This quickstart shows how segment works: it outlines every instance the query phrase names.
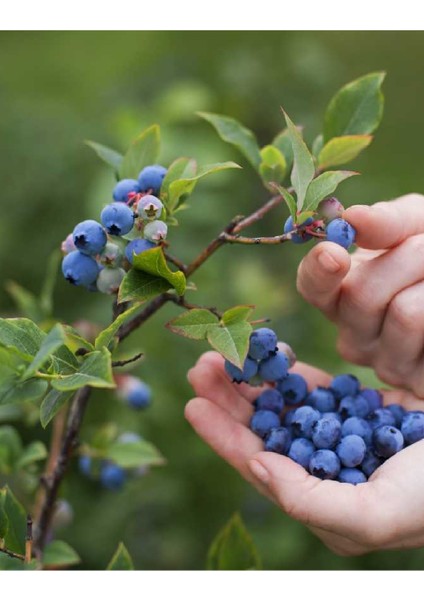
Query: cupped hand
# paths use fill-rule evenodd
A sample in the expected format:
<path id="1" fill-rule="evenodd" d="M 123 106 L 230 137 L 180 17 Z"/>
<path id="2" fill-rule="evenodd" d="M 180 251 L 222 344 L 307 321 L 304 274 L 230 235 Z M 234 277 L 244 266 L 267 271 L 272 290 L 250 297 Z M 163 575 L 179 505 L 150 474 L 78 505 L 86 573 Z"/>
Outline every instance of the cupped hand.
<path id="1" fill-rule="evenodd" d="M 248 424 L 253 411 L 252 402 L 260 394 L 259 389 L 245 384 L 237 385 L 230 382 L 224 370 L 224 360 L 218 353 L 208 352 L 201 357 L 195 367 L 189 371 L 188 378 L 197 396 L 187 404 L 185 414 L 194 429 L 214 451 L 230 464 L 248 481 L 289 515 L 307 526 L 334 552 L 341 555 L 356 555 L 379 549 L 396 549 L 424 546 L 424 440 L 411 445 L 388 460 L 374 472 L 368 482 L 356 486 L 317 478 L 308 474 L 303 468 L 287 457 L 271 452 L 263 452 L 263 441 L 249 430 Z M 421 410 L 424 404 L 410 392 L 397 390 L 384 392 L 384 404 L 399 403 L 409 410 Z M 308 382 L 309 390 L 318 385 L 329 385 L 331 376 L 306 364 L 297 363 L 292 371 L 302 374 Z"/>
<path id="2" fill-rule="evenodd" d="M 339 328 L 338 349 L 343 358 L 357 364 L 371 366 L 384 383 L 409 389 L 419 397 L 424 396 L 424 195 L 411 194 L 389 202 L 381 202 L 371 206 L 354 206 L 346 210 L 343 216 L 357 231 L 357 249 L 351 256 L 342 247 L 330 242 L 323 242 L 315 246 L 306 256 L 300 265 L 298 273 L 298 289 L 308 302 L 319 308 Z"/>

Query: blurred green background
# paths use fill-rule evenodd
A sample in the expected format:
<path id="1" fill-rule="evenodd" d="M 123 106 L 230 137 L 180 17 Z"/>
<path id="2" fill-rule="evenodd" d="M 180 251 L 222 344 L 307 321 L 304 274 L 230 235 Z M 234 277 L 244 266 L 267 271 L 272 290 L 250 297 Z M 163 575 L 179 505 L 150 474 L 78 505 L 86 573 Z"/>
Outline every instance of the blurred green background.
<path id="1" fill-rule="evenodd" d="M 13 316 L 14 307 L 3 286 L 10 278 L 35 291 L 40 287 L 48 256 L 80 219 L 97 218 L 99 208 L 111 199 L 112 174 L 82 142 L 90 138 L 122 150 L 139 131 L 155 121 L 162 125 L 164 165 L 179 156 L 191 155 L 203 163 L 235 159 L 245 170 L 217 174 L 199 185 L 190 202 L 193 209 L 181 214 L 181 227 L 171 230 L 172 250 L 187 262 L 234 214 L 250 212 L 267 197 L 254 173 L 236 151 L 219 140 L 210 126 L 194 116 L 197 109 L 219 112 L 238 118 L 257 133 L 261 145 L 269 142 L 282 127 L 281 104 L 296 122 L 303 124 L 308 141 L 318 133 L 327 101 L 341 85 L 372 70 L 387 70 L 385 86 L 386 106 L 383 123 L 371 147 L 352 165 L 364 175 L 344 183 L 339 196 L 345 203 L 372 202 L 424 188 L 424 174 L 420 160 L 424 135 L 422 62 L 424 58 L 424 32 L 1 32 L 0 37 L 0 172 L 1 176 L 0 261 L 1 269 L 0 314 Z M 178 338 L 162 328 L 164 323 L 179 311 L 168 306 L 125 343 L 124 350 L 142 349 L 148 357 L 135 371 L 154 388 L 153 408 L 141 414 L 128 411 L 108 393 L 96 392 L 91 402 L 82 438 L 88 437 L 96 424 L 116 420 L 123 430 L 136 430 L 159 447 L 167 459 L 167 465 L 131 482 L 122 493 L 105 492 L 79 475 L 75 463 L 62 491 L 75 508 L 75 523 L 59 534 L 75 547 L 83 559 L 83 568 L 103 568 L 122 538 L 140 569 L 203 569 L 209 542 L 234 511 L 240 509 L 268 569 L 420 569 L 424 563 L 424 550 L 372 554 L 357 558 L 335 557 L 302 526 L 289 519 L 261 497 L 197 438 L 183 417 L 183 406 L 192 393 L 184 375 L 206 346 Z M 301 358 L 336 373 L 348 368 L 335 353 L 335 329 L 299 297 L 295 285 L 296 269 L 305 248 L 285 247 L 225 247 L 193 278 L 200 291 L 189 294 L 192 301 L 225 307 L 238 303 L 255 303 L 257 317 L 268 316 L 281 337 L 294 347 Z M 111 314 L 109 298 L 73 288 L 60 278 L 56 291 L 56 317 L 68 322 L 83 318 L 106 324 Z M 280 233 L 285 213 L 283 206 L 250 232 L 272 235 Z M 23 436 L 48 438 L 48 432 L 23 426 Z M 374 376 L 365 369 L 354 369 L 369 384 Z"/>

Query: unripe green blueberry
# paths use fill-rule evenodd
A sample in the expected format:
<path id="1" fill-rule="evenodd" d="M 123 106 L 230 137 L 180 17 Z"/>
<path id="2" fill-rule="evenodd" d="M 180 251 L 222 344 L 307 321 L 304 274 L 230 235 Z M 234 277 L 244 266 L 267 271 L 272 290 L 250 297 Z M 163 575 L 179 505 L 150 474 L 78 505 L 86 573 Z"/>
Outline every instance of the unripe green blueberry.
<path id="1" fill-rule="evenodd" d="M 146 195 L 140 199 L 137 205 L 137 212 L 139 217 L 146 220 L 150 220 L 159 219 L 162 213 L 163 208 L 163 204 L 159 199 L 152 195 Z"/>
<path id="2" fill-rule="evenodd" d="M 97 287 L 100 292 L 107 294 L 113 294 L 117 292 L 122 281 L 126 273 L 123 268 L 104 268 L 99 274 L 97 281 Z"/>
<path id="3" fill-rule="evenodd" d="M 101 264 L 107 267 L 118 267 L 121 265 L 123 257 L 123 252 L 120 247 L 116 244 L 112 242 L 107 242 L 106 245 L 99 258 Z"/>
<path id="4" fill-rule="evenodd" d="M 145 226 L 144 231 L 144 238 L 152 242 L 159 242 L 167 238 L 167 226 L 165 222 L 158 220 L 150 222 Z"/>

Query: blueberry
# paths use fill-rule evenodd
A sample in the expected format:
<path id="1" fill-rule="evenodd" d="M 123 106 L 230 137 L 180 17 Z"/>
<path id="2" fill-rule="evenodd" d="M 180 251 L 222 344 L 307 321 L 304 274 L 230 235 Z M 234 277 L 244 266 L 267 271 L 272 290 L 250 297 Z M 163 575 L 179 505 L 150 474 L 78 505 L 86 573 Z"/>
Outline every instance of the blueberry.
<path id="1" fill-rule="evenodd" d="M 348 374 L 342 374 L 342 375 L 335 376 L 330 385 L 330 388 L 333 392 L 336 398 L 337 399 L 341 399 L 346 396 L 355 396 L 359 391 L 359 387 L 360 387 L 358 379 L 354 375 Z"/>
<path id="2" fill-rule="evenodd" d="M 361 464 L 361 468 L 365 475 L 369 478 L 384 461 L 379 457 L 376 456 L 372 450 L 368 449 L 365 454 L 365 456 Z"/>
<path id="3" fill-rule="evenodd" d="M 142 437 L 138 434 L 134 432 L 124 432 L 117 438 L 117 442 L 124 444 L 128 444 L 137 443 L 141 441 Z"/>
<path id="4" fill-rule="evenodd" d="M 116 491 L 120 490 L 123 486 L 125 482 L 126 477 L 125 472 L 121 467 L 115 464 L 111 463 L 107 463 L 102 466 L 100 473 L 100 480 L 104 488 L 111 490 Z"/>
<path id="5" fill-rule="evenodd" d="M 156 196 L 159 194 L 163 180 L 167 172 L 166 168 L 160 165 L 152 165 L 143 168 L 138 177 L 138 182 L 141 192 L 150 192 Z"/>
<path id="6" fill-rule="evenodd" d="M 315 451 L 315 447 L 313 443 L 309 440 L 304 438 L 299 438 L 292 441 L 288 453 L 288 457 L 305 468 L 307 469 L 312 456 Z"/>
<path id="7" fill-rule="evenodd" d="M 283 425 L 291 430 L 291 425 L 292 425 L 296 409 L 289 409 L 284 415 L 282 419 Z"/>
<path id="8" fill-rule="evenodd" d="M 292 429 L 294 434 L 298 437 L 303 437 L 307 438 L 312 439 L 313 429 L 314 425 L 317 423 L 321 416 L 319 412 L 313 408 L 309 406 L 303 406 L 296 409 L 293 419 L 292 424 Z"/>
<path id="9" fill-rule="evenodd" d="M 373 438 L 374 451 L 377 456 L 384 458 L 389 458 L 401 450 L 404 446 L 404 439 L 400 430 L 393 426 L 388 425 L 384 425 L 374 429 Z"/>
<path id="10" fill-rule="evenodd" d="M 296 362 L 297 358 L 296 355 L 290 345 L 284 342 L 279 342 L 278 347 L 278 349 L 286 355 L 288 359 L 289 363 L 289 368 L 292 368 Z"/>
<path id="11" fill-rule="evenodd" d="M 106 244 L 107 240 L 106 232 L 100 224 L 93 220 L 87 220 L 78 224 L 73 231 L 73 240 L 76 247 L 81 253 L 94 256 L 102 252 Z"/>
<path id="12" fill-rule="evenodd" d="M 268 434 L 265 439 L 265 450 L 274 452 L 286 455 L 290 447 L 291 441 L 291 435 L 288 429 L 284 427 L 279 427 L 271 430 Z"/>
<path id="13" fill-rule="evenodd" d="M 332 450 L 324 449 L 316 451 L 311 457 L 309 464 L 309 471 L 312 475 L 322 479 L 336 479 L 340 471 L 341 466 L 338 456 Z"/>
<path id="14" fill-rule="evenodd" d="M 146 195 L 140 199 L 137 205 L 137 212 L 140 217 L 145 220 L 159 219 L 162 213 L 163 207 L 163 203 L 159 199 L 154 196 L 150 195 Z"/>
<path id="15" fill-rule="evenodd" d="M 424 438 L 424 413 L 420 411 L 414 411 L 406 414 L 402 422 L 401 429 L 405 442 L 408 445 L 416 442 Z"/>
<path id="16" fill-rule="evenodd" d="M 297 405 L 304 401 L 307 394 L 307 384 L 305 380 L 301 375 L 293 373 L 289 373 L 286 378 L 277 383 L 277 388 L 282 395 L 286 404 L 289 405 Z"/>
<path id="17" fill-rule="evenodd" d="M 399 429 L 401 426 L 403 419 L 406 414 L 406 411 L 401 405 L 397 404 L 391 404 L 386 407 L 390 412 L 391 412 L 395 419 L 395 426 Z"/>
<path id="18" fill-rule="evenodd" d="M 368 401 L 360 395 L 355 397 L 349 396 L 344 397 L 340 402 L 338 411 L 341 415 L 343 419 L 346 419 L 353 416 L 364 417 L 368 416 L 369 410 Z"/>
<path id="19" fill-rule="evenodd" d="M 62 273 L 67 281 L 74 285 L 81 286 L 89 286 L 95 282 L 99 273 L 99 267 L 96 261 L 92 257 L 82 254 L 78 251 L 73 251 L 64 257 L 62 264 Z"/>
<path id="20" fill-rule="evenodd" d="M 123 257 L 123 253 L 120 247 L 116 244 L 112 242 L 107 242 L 105 247 L 99 257 L 99 260 L 102 265 L 109 267 L 117 267 L 121 266 Z"/>
<path id="21" fill-rule="evenodd" d="M 317 210 L 318 213 L 321 218 L 328 222 L 341 217 L 344 211 L 344 207 L 336 197 L 332 197 L 322 200 L 319 204 Z"/>
<path id="22" fill-rule="evenodd" d="M 372 437 L 372 429 L 369 423 L 365 419 L 358 417 L 354 416 L 346 419 L 342 426 L 342 437 L 346 437 L 348 435 L 359 435 L 365 442 L 368 447 L 371 443 Z"/>
<path id="23" fill-rule="evenodd" d="M 313 407 L 321 412 L 334 412 L 336 409 L 336 402 L 334 394 L 331 390 L 323 387 L 318 387 L 311 391 L 306 400 L 307 404 Z"/>
<path id="24" fill-rule="evenodd" d="M 73 235 L 71 232 L 62 243 L 61 246 L 61 250 L 64 255 L 68 254 L 76 250 L 76 247 L 73 240 Z"/>
<path id="25" fill-rule="evenodd" d="M 91 475 L 92 460 L 90 456 L 86 455 L 83 455 L 79 457 L 79 459 L 78 464 L 80 472 L 84 474 L 86 476 L 90 477 Z"/>
<path id="26" fill-rule="evenodd" d="M 330 416 L 328 417 L 321 417 L 313 428 L 312 440 L 316 447 L 320 449 L 330 449 L 335 447 L 341 436 L 341 424 L 337 418 Z"/>
<path id="27" fill-rule="evenodd" d="M 386 408 L 380 408 L 375 410 L 368 414 L 367 420 L 373 429 L 383 425 L 390 425 L 395 426 L 396 421 L 391 411 Z"/>
<path id="28" fill-rule="evenodd" d="M 232 381 L 236 383 L 247 382 L 254 377 L 257 373 L 258 367 L 257 363 L 248 357 L 245 360 L 243 367 L 243 371 L 234 365 L 227 360 L 225 360 L 225 369 L 228 375 Z"/>
<path id="29" fill-rule="evenodd" d="M 255 360 L 262 360 L 267 358 L 277 350 L 277 337 L 274 331 L 268 328 L 259 328 L 250 334 L 249 351 L 248 353 L 251 358 Z"/>
<path id="30" fill-rule="evenodd" d="M 126 204 L 120 203 L 113 203 L 106 206 L 101 213 L 101 221 L 106 230 L 110 235 L 121 236 L 130 232 L 133 228 L 135 216 L 133 211 Z"/>
<path id="31" fill-rule="evenodd" d="M 328 417 L 330 416 L 336 418 L 340 423 L 341 425 L 343 422 L 343 420 L 341 416 L 338 412 L 324 412 L 320 414 L 323 417 Z"/>
<path id="32" fill-rule="evenodd" d="M 133 264 L 134 254 L 138 255 L 145 251 L 150 249 L 156 247 L 156 245 L 148 240 L 138 238 L 131 241 L 127 246 L 125 250 L 125 255 L 130 264 Z"/>
<path id="33" fill-rule="evenodd" d="M 252 431 L 262 438 L 265 438 L 272 429 L 280 427 L 280 421 L 279 417 L 275 412 L 264 410 L 260 410 L 255 412 L 251 419 L 250 423 L 250 427 Z"/>
<path id="34" fill-rule="evenodd" d="M 354 228 L 346 221 L 340 218 L 336 218 L 329 223 L 326 228 L 327 240 L 335 243 L 347 249 L 355 242 L 356 232 Z"/>
<path id="35" fill-rule="evenodd" d="M 296 244 L 301 244 L 311 240 L 313 236 L 307 233 L 303 230 L 299 231 L 301 232 L 296 233 L 292 233 L 291 241 Z M 289 216 L 286 221 L 284 225 L 284 233 L 286 234 L 298 229 L 298 226 L 294 225 L 293 220 L 291 216 Z M 303 225 L 310 225 L 315 220 L 312 218 L 308 218 Z"/>
<path id="36" fill-rule="evenodd" d="M 128 386 L 125 393 L 125 398 L 129 406 L 136 409 L 143 409 L 151 404 L 151 388 L 146 384 L 137 378 L 131 378 L 131 382 Z"/>
<path id="37" fill-rule="evenodd" d="M 138 181 L 133 179 L 123 179 L 117 183 L 113 191 L 113 199 L 117 202 L 127 202 L 129 198 L 128 199 L 128 194 L 132 193 L 136 194 L 140 192 L 140 189 Z"/>
<path id="38" fill-rule="evenodd" d="M 377 390 L 369 388 L 361 389 L 361 395 L 367 400 L 369 407 L 370 411 L 374 411 L 378 408 L 382 408 L 383 404 L 382 394 Z"/>
<path id="39" fill-rule="evenodd" d="M 352 434 L 341 439 L 341 440 L 336 449 L 336 452 L 343 466 L 348 467 L 355 467 L 361 464 L 365 456 L 366 450 L 366 445 L 362 437 Z"/>
<path id="40" fill-rule="evenodd" d="M 100 272 L 96 282 L 97 288 L 100 292 L 107 294 L 114 294 L 118 292 L 121 283 L 126 273 L 122 268 L 104 268 Z"/>
<path id="41" fill-rule="evenodd" d="M 167 235 L 168 228 L 165 222 L 159 220 L 155 220 L 150 222 L 146 224 L 143 231 L 144 237 L 148 240 L 152 242 L 158 242 L 162 241 L 166 239 Z"/>
<path id="42" fill-rule="evenodd" d="M 367 478 L 364 473 L 360 470 L 356 468 L 342 468 L 339 474 L 338 481 L 343 483 L 347 483 L 355 485 L 367 482 Z"/>
<path id="43" fill-rule="evenodd" d="M 274 382 L 283 379 L 287 376 L 288 364 L 288 360 L 286 355 L 281 352 L 277 352 L 276 354 L 260 362 L 258 372 L 261 379 L 266 382 Z"/>
<path id="44" fill-rule="evenodd" d="M 255 401 L 254 404 L 256 410 L 269 410 L 275 412 L 276 414 L 280 414 L 284 407 L 284 401 L 282 396 L 277 389 L 269 389 L 262 392 Z"/>

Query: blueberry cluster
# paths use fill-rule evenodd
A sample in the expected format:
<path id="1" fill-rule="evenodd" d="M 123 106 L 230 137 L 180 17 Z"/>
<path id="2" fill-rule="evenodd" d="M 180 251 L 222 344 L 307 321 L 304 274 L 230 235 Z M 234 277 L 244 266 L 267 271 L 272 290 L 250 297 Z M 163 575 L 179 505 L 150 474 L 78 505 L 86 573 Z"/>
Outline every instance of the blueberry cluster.
<path id="1" fill-rule="evenodd" d="M 117 292 L 125 274 L 132 264 L 135 256 L 155 246 L 165 240 L 167 235 L 167 223 L 162 219 L 166 218 L 164 207 L 159 197 L 161 186 L 167 170 L 162 165 L 150 165 L 141 170 L 138 180 L 125 179 L 118 182 L 113 191 L 113 202 L 104 207 L 100 216 L 100 223 L 93 220 L 86 220 L 78 224 L 62 243 L 61 249 L 65 256 L 62 263 L 62 271 L 66 280 L 75 285 L 108 294 L 113 294 Z"/>
<path id="2" fill-rule="evenodd" d="M 296 244 L 302 244 L 316 237 L 333 242 L 347 249 L 355 242 L 356 235 L 356 231 L 348 222 L 341 218 L 345 208 L 336 197 L 331 197 L 323 200 L 319 205 L 316 218 L 310 217 L 301 224 L 295 225 L 291 216 L 286 221 L 284 227 L 284 234 L 291 233 L 291 241 Z"/>
<path id="3" fill-rule="evenodd" d="M 403 448 L 424 438 L 424 411 L 407 411 L 397 403 L 383 407 L 381 394 L 377 390 L 360 387 L 360 382 L 354 375 L 345 374 L 336 376 L 328 387 L 318 387 L 309 392 L 305 380 L 301 375 L 289 372 L 287 368 L 294 363 L 295 358 L 289 347 L 276 349 L 277 337 L 271 329 L 263 328 L 253 332 L 250 339 L 249 353 L 242 371 L 227 362 L 226 370 L 234 382 L 257 383 L 249 378 L 262 374 L 261 381 L 271 383 L 270 387 L 261 392 L 254 402 L 254 413 L 250 422 L 250 429 L 264 440 L 265 450 L 285 455 L 304 467 L 311 474 L 322 479 L 331 479 L 355 485 L 366 481 L 380 465 Z"/>

